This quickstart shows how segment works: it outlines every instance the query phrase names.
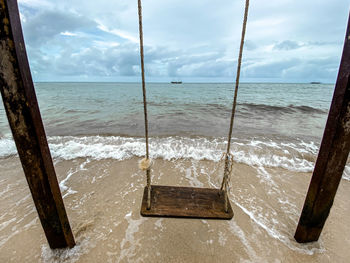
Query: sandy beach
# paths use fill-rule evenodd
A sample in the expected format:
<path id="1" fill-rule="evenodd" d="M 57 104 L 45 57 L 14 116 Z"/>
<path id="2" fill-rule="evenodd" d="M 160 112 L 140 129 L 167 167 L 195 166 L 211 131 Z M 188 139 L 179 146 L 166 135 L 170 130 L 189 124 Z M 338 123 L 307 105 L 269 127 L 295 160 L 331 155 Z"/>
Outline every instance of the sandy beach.
<path id="1" fill-rule="evenodd" d="M 140 207 L 145 179 L 144 173 L 137 168 L 138 157 L 122 161 L 109 159 L 103 160 L 92 160 L 88 158 L 80 158 L 69 161 L 55 159 L 55 165 L 68 215 L 76 238 L 77 246 L 70 250 L 50 250 L 41 227 L 18 157 L 10 157 L 0 160 L 2 175 L 0 182 L 1 211 L 6 211 L 0 215 L 0 262 L 211 262 L 215 261 L 226 262 L 346 262 L 350 255 L 348 248 L 350 244 L 349 233 L 350 208 L 347 201 L 350 197 L 350 182 L 342 179 L 329 219 L 318 242 L 307 244 L 299 244 L 294 241 L 293 237 L 310 178 L 311 173 L 298 173 L 279 168 L 268 168 L 264 169 L 235 162 L 233 176 L 231 180 L 230 200 L 234 211 L 234 218 L 230 221 L 157 218 L 144 218 L 140 216 Z M 200 161 L 181 159 L 170 161 L 156 159 L 152 172 L 153 184 L 207 187 L 218 187 L 220 182 L 222 167 L 216 162 L 204 160 Z"/>

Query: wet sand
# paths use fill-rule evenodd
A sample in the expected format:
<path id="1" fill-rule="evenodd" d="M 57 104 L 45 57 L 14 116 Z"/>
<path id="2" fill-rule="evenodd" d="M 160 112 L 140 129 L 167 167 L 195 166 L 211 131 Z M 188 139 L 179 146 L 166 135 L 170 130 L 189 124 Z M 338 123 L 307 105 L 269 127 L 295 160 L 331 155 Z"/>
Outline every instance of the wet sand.
<path id="1" fill-rule="evenodd" d="M 85 158 L 70 160 L 55 160 L 55 165 L 70 222 L 78 245 L 70 250 L 50 250 L 41 227 L 18 157 L 0 158 L 0 262 L 211 262 L 215 261 L 224 262 L 347 262 L 350 256 L 350 206 L 348 202 L 350 198 L 350 181 L 342 180 L 331 212 L 319 241 L 309 244 L 299 244 L 294 241 L 293 237 L 310 179 L 311 173 L 294 172 L 281 168 L 271 168 L 250 166 L 235 162 L 231 184 L 230 197 L 235 217 L 230 221 L 184 219 L 144 218 L 140 216 L 140 207 L 145 181 L 145 174 L 137 168 L 137 157 L 122 161 L 110 159 L 100 160 L 92 160 Z M 222 171 L 215 161 L 180 159 L 172 161 L 157 159 L 152 172 L 153 184 L 162 184 L 205 187 L 219 187 Z"/>

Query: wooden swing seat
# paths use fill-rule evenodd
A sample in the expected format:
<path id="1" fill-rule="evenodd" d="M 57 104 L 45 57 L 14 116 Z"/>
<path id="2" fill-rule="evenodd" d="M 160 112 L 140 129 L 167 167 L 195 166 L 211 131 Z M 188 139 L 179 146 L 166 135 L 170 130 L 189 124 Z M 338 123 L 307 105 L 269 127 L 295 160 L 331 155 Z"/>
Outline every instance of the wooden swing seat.
<path id="1" fill-rule="evenodd" d="M 165 217 L 188 218 L 215 219 L 223 219 L 230 220 L 233 216 L 233 211 L 229 202 L 228 205 L 228 212 L 224 212 L 224 192 L 219 189 L 203 188 L 183 187 L 152 185 L 151 188 L 151 205 L 150 209 L 147 209 L 147 187 L 145 187 L 143 197 L 141 208 L 141 215 L 147 217 Z"/>

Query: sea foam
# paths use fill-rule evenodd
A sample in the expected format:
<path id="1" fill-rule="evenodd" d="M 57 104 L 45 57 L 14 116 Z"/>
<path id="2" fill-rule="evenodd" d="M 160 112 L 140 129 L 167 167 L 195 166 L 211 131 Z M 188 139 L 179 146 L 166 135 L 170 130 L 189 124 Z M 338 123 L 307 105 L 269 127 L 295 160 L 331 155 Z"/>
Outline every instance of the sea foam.
<path id="1" fill-rule="evenodd" d="M 14 142 L 12 139 L 8 138 L 1 138 L 0 136 L 0 158 L 12 156 L 10 155 L 16 155 L 17 153 L 16 147 Z"/>
<path id="2" fill-rule="evenodd" d="M 236 162 L 243 163 L 251 166 L 266 167 L 279 167 L 293 171 L 300 172 L 312 172 L 314 164 L 318 150 L 318 146 L 313 142 L 307 142 L 300 140 L 296 140 L 292 142 L 280 142 L 262 138 L 240 139 L 234 138 L 231 147 L 234 158 Z M 55 159 L 72 160 L 78 158 L 89 158 L 93 160 L 111 159 L 122 160 L 128 159 L 134 157 L 142 157 L 145 153 L 145 142 L 144 138 L 113 136 L 49 136 L 48 140 L 52 156 Z M 219 161 L 226 147 L 226 140 L 223 138 L 215 138 L 195 137 L 177 137 L 162 137 L 150 138 L 150 154 L 152 159 L 161 158 L 167 160 L 185 159 Z M 8 138 L 0 138 L 0 158 L 4 158 L 16 155 L 16 148 L 12 139 Z M 344 172 L 344 180 L 350 180 L 350 168 L 348 165 Z"/>

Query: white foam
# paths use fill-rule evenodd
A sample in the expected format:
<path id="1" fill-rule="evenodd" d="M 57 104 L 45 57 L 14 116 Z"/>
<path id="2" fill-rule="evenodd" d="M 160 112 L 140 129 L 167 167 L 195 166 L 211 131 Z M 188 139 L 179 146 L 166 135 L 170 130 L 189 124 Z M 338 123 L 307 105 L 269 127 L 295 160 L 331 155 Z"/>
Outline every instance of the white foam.
<path id="1" fill-rule="evenodd" d="M 20 230 L 15 230 L 17 231 L 12 231 L 11 234 L 3 236 L 0 236 L 0 248 L 9 240 L 13 237 L 21 232 Z"/>
<path id="2" fill-rule="evenodd" d="M 278 220 L 272 220 L 270 221 L 267 217 L 260 214 L 252 208 L 248 209 L 243 206 L 238 202 L 234 200 L 231 200 L 260 227 L 266 231 L 272 238 L 277 239 L 291 249 L 298 252 L 303 254 L 312 255 L 316 253 L 321 253 L 325 250 L 322 245 L 322 242 L 318 242 L 309 244 L 299 244 L 293 240 L 287 235 L 285 235 L 279 231 L 276 227 Z"/>
<path id="3" fill-rule="evenodd" d="M 163 233 L 164 226 L 163 228 L 162 221 L 165 219 L 161 218 L 159 219 L 155 222 L 155 229 L 159 229 L 161 233 L 162 231 Z"/>
<path id="4" fill-rule="evenodd" d="M 220 245 L 221 246 L 223 246 L 223 248 L 226 244 L 227 238 L 226 234 L 221 231 L 219 231 L 218 236 L 218 241 Z"/>
<path id="5" fill-rule="evenodd" d="M 52 249 L 47 245 L 43 245 L 41 251 L 42 249 L 41 257 L 43 262 L 48 263 L 52 263 L 69 262 L 74 263 L 72 262 L 77 262 L 82 255 L 87 253 L 91 250 L 91 245 L 88 239 L 85 239 L 80 242 L 77 242 L 77 243 L 73 248 L 69 249 L 70 248 L 62 249 Z"/>
<path id="6" fill-rule="evenodd" d="M 4 229 L 10 224 L 15 221 L 16 221 L 16 218 L 11 218 L 10 220 L 3 222 L 0 224 L 0 231 L 2 231 Z"/>
<path id="7" fill-rule="evenodd" d="M 198 179 L 199 175 L 197 171 L 197 167 L 193 162 L 191 168 L 187 168 L 185 171 L 185 178 L 188 179 L 189 182 L 192 187 L 203 187 L 203 183 Z"/>
<path id="8" fill-rule="evenodd" d="M 350 181 L 350 165 L 346 165 L 344 170 L 343 177 L 344 180 Z"/>
<path id="9" fill-rule="evenodd" d="M 85 166 L 90 162 L 90 159 L 88 159 L 78 166 L 79 167 L 74 170 L 72 170 L 72 168 L 68 171 L 67 175 L 59 184 L 61 192 L 64 193 L 63 198 L 67 197 L 69 195 L 77 193 L 78 192 L 70 188 L 67 184 L 68 180 L 75 174 L 80 171 L 85 170 L 86 170 Z"/>
<path id="10" fill-rule="evenodd" d="M 35 218 L 25 225 L 24 224 L 24 229 L 27 230 L 33 226 L 37 225 L 38 223 L 38 217 L 35 217 Z"/>
<path id="11" fill-rule="evenodd" d="M 228 222 L 230 232 L 238 237 L 241 241 L 241 242 L 244 246 L 245 251 L 253 262 L 261 262 L 261 260 L 258 260 L 258 257 L 250 242 L 246 236 L 244 232 L 238 225 L 234 220 L 232 220 Z"/>
<path id="12" fill-rule="evenodd" d="M 8 156 L 16 155 L 17 153 L 16 147 L 14 141 L 10 138 L 0 138 L 0 158 L 3 157 L 10 157 Z"/>
<path id="13" fill-rule="evenodd" d="M 324 249 L 321 241 L 309 244 L 299 244 L 295 242 L 290 232 L 288 232 L 286 222 L 289 220 L 296 225 L 299 214 L 299 209 L 296 204 L 290 201 L 284 193 L 283 195 L 277 183 L 273 180 L 273 176 L 262 166 L 256 167 L 257 173 L 256 173 L 263 183 L 266 183 L 271 190 L 266 193 L 270 196 L 277 199 L 284 212 L 288 219 L 287 221 L 281 221 L 279 212 L 273 207 L 262 200 L 260 200 L 264 205 L 259 204 L 259 196 L 248 198 L 250 197 L 230 194 L 230 200 L 241 209 L 244 213 L 248 215 L 258 228 L 263 229 L 271 237 L 278 240 L 291 249 L 300 253 L 310 255 L 317 253 L 322 253 Z M 251 240 L 246 237 L 243 230 L 238 227 L 237 224 L 229 222 L 231 228 L 236 230 L 230 232 L 237 235 L 241 240 L 245 247 L 246 252 L 254 262 L 259 262 L 257 255 L 251 244 Z M 203 173 L 207 175 L 209 185 L 216 188 L 220 186 L 212 180 L 214 172 L 209 174 Z"/>
<path id="14" fill-rule="evenodd" d="M 11 187 L 10 189 L 11 184 L 7 184 L 5 190 L 4 188 L 1 192 L 0 190 L 0 197 L 1 197 L 6 194 L 6 193 L 10 191 Z"/>
<path id="15" fill-rule="evenodd" d="M 136 251 L 137 247 L 141 246 L 140 241 L 140 240 L 135 238 L 135 235 L 139 230 L 140 225 L 146 220 L 144 218 L 136 219 L 132 219 L 132 212 L 131 212 L 127 214 L 126 213 L 125 218 L 128 223 L 128 226 L 125 232 L 125 236 L 120 245 L 121 250 L 120 255 L 118 262 L 126 259 L 127 262 L 136 261 L 131 259 L 136 255 Z"/>
<path id="16" fill-rule="evenodd" d="M 235 161 L 253 166 L 262 167 L 281 167 L 292 171 L 301 172 L 311 172 L 313 169 L 318 147 L 314 142 L 307 142 L 300 140 L 296 140 L 293 142 L 276 142 L 269 139 L 264 140 L 252 138 L 244 140 L 233 139 L 231 150 L 234 156 Z M 123 160 L 131 158 L 144 156 L 145 152 L 145 145 L 144 138 L 140 138 L 113 136 L 86 136 L 82 137 L 70 136 L 54 136 L 48 138 L 49 144 L 53 158 L 55 159 L 73 160 L 79 158 L 89 158 L 93 160 L 110 159 Z M 226 146 L 226 142 L 225 138 L 219 138 L 211 139 L 200 137 L 196 138 L 180 137 L 166 137 L 162 138 L 150 138 L 150 154 L 152 159 L 161 158 L 167 160 L 176 160 L 182 158 L 186 159 L 219 161 Z M 0 158 L 5 158 L 10 156 L 16 154 L 16 149 L 12 139 L 6 138 L 0 138 Z M 346 168 L 343 179 L 350 180 L 350 168 Z"/>

